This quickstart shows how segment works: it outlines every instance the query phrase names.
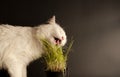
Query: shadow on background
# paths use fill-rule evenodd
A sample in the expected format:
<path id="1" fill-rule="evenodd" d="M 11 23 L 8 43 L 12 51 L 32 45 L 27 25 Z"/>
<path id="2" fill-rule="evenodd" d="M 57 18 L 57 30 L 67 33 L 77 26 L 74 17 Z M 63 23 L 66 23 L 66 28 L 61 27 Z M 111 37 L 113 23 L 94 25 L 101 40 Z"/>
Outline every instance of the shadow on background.
<path id="1" fill-rule="evenodd" d="M 1 71 L 0 69 L 0 77 L 10 77 L 7 71 L 7 70 L 2 69 Z"/>

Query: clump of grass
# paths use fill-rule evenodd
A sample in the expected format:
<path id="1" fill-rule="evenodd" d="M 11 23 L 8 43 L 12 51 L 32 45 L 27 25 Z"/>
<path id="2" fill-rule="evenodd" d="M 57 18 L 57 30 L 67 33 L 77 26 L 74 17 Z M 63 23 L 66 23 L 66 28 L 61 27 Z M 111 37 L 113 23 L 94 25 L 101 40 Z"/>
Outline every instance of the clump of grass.
<path id="1" fill-rule="evenodd" d="M 63 47 L 56 45 L 51 44 L 50 42 L 45 39 L 40 40 L 42 41 L 43 45 L 43 47 L 46 52 L 43 57 L 47 65 L 46 71 L 47 70 L 55 72 L 64 72 L 65 69 L 66 71 L 66 67 L 67 63 L 66 65 L 67 57 L 70 51 L 73 44 L 73 41 L 71 42 L 67 48 L 68 49 L 63 50 Z"/>

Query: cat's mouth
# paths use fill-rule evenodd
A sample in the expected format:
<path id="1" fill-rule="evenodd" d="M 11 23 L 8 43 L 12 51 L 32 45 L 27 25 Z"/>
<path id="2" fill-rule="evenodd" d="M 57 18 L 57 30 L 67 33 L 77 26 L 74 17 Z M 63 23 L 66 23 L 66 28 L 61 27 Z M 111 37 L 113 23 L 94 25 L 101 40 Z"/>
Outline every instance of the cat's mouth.
<path id="1" fill-rule="evenodd" d="M 60 45 L 61 43 L 61 39 L 54 37 L 54 38 L 56 45 Z"/>

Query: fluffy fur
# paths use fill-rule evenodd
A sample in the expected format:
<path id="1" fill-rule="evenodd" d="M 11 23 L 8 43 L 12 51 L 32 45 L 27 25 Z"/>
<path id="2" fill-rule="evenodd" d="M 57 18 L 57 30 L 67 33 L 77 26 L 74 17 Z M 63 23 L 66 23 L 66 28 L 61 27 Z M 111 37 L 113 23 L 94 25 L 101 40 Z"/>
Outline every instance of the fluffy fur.
<path id="1" fill-rule="evenodd" d="M 24 27 L 18 26 L 4 25 L 0 25 L 0 68 L 4 68 L 7 69 L 11 77 L 27 77 L 26 74 L 26 68 L 29 63 L 34 60 L 42 56 L 42 54 L 46 51 L 43 51 L 41 42 L 40 41 L 39 42 L 40 38 L 44 38 L 49 40 L 52 44 L 58 44 L 62 46 L 64 46 L 66 42 L 66 35 L 64 30 L 57 24 L 56 24 L 55 20 L 55 16 L 49 20 L 48 24 L 38 25 L 40 26 L 34 27 Z M 61 41 L 56 40 L 55 38 L 59 39 Z"/>

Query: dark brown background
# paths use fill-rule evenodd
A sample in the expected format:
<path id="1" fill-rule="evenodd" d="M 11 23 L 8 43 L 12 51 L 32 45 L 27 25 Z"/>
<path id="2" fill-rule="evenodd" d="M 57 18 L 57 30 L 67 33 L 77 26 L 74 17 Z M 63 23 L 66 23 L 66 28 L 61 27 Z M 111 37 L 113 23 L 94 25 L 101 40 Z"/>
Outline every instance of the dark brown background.
<path id="1" fill-rule="evenodd" d="M 63 26 L 67 33 L 69 39 L 73 36 L 75 41 L 74 43 L 73 50 L 70 54 L 68 62 L 69 74 L 70 77 L 120 77 L 120 2 L 115 0 L 53 0 L 47 0 L 49 1 L 43 0 L 0 0 L 0 23 L 3 23 L 15 25 L 23 25 L 21 26 L 29 25 L 31 26 L 40 24 L 45 22 L 49 18 L 53 15 L 56 15 L 57 21 Z M 29 65 L 28 68 L 28 77 L 45 77 L 45 74 L 43 70 L 43 66 L 40 62 L 40 60 L 37 60 Z M 0 73 L 0 77 L 7 77 L 6 74 L 7 74 L 3 69 Z"/>

